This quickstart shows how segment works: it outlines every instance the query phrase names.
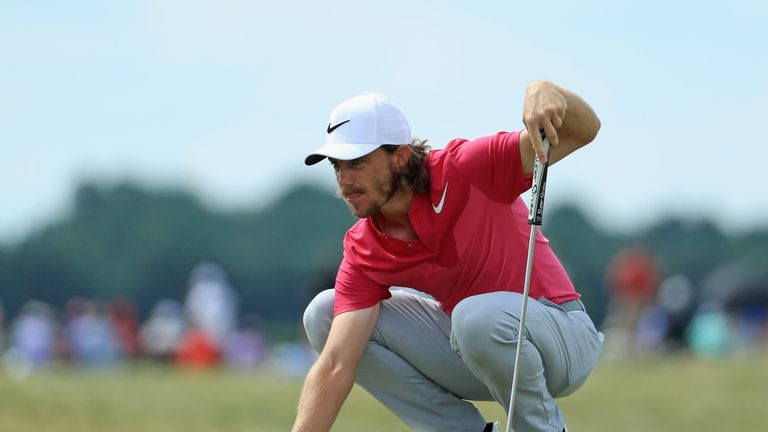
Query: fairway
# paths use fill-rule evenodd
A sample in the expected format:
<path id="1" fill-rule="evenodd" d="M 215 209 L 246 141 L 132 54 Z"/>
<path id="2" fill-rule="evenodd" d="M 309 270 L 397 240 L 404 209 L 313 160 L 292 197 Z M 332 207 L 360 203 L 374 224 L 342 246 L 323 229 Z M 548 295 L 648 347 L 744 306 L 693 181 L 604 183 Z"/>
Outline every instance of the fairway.
<path id="1" fill-rule="evenodd" d="M 254 373 L 239 373 L 228 371 L 197 373 L 154 367 L 126 367 L 118 372 L 99 372 L 64 369 L 35 374 L 22 380 L 0 374 L 0 431 L 19 432 L 94 432 L 99 431 L 164 432 L 231 431 L 274 432 L 290 430 L 301 385 L 300 378 L 279 378 L 265 371 Z M 561 401 L 571 431 L 764 431 L 768 422 L 768 356 L 745 359 L 706 361 L 683 358 L 600 365 L 582 390 Z M 341 432 L 366 431 L 407 431 L 402 424 L 364 391 L 356 387 L 333 430 Z M 505 411 L 493 403 L 481 403 L 481 410 L 490 419 L 502 419 Z"/>

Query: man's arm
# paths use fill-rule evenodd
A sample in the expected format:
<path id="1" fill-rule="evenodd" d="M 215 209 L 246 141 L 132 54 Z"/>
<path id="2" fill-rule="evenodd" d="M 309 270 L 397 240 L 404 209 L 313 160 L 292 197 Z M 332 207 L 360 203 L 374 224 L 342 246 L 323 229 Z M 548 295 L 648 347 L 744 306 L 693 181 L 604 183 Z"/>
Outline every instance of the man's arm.
<path id="1" fill-rule="evenodd" d="M 304 432 L 329 431 L 353 385 L 357 366 L 378 318 L 380 306 L 377 304 L 370 308 L 342 313 L 334 318 L 327 340 L 320 356 L 307 375 L 299 402 L 298 412 L 292 432 Z"/>
<path id="2" fill-rule="evenodd" d="M 538 156 L 539 160 L 546 161 L 546 155 L 544 151 L 541 137 L 538 131 L 543 129 L 551 145 L 549 164 L 553 164 L 594 139 L 600 128 L 600 121 L 590 106 L 577 95 L 561 87 L 546 81 L 534 81 L 527 86 L 524 103 L 523 118 L 526 128 L 520 135 L 520 149 L 524 173 L 528 174 L 532 172 L 534 156 Z"/>

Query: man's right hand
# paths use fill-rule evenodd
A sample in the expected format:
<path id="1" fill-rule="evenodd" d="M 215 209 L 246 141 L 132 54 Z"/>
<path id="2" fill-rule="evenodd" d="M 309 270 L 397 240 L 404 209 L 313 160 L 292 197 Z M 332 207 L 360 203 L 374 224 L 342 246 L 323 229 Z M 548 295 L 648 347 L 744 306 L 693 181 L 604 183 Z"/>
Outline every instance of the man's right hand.
<path id="1" fill-rule="evenodd" d="M 334 318 L 326 343 L 318 359 L 309 372 L 306 378 L 299 403 L 297 416 L 293 428 L 293 432 L 321 432 L 329 431 L 353 385 L 357 366 L 377 321 L 380 308 L 379 303 L 372 307 L 340 314 Z"/>

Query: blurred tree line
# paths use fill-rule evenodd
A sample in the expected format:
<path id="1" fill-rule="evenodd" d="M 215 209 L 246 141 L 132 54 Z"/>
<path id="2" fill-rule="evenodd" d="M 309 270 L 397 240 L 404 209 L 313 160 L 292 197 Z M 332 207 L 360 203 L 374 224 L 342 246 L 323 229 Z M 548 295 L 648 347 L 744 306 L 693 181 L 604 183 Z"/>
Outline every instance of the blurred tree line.
<path id="1" fill-rule="evenodd" d="M 145 316 L 157 301 L 164 298 L 183 299 L 188 287 L 189 274 L 195 265 L 207 261 L 221 265 L 240 296 L 241 309 L 258 313 L 268 320 L 296 321 L 316 286 L 340 260 L 342 235 L 354 220 L 344 204 L 328 192 L 309 186 L 296 187 L 262 210 L 214 211 L 189 192 L 182 190 L 151 190 L 131 183 L 109 184 L 86 183 L 77 188 L 71 213 L 15 244 L 0 248 L 0 299 L 8 315 L 12 315 L 29 299 L 42 300 L 60 308 L 73 296 L 107 300 L 121 295 L 134 301 L 141 316 Z"/>
<path id="2" fill-rule="evenodd" d="M 121 296 L 132 299 L 143 317 L 159 299 L 167 298 L 182 299 L 186 292 L 189 273 L 196 264 L 205 261 L 215 262 L 223 267 L 240 296 L 242 311 L 255 312 L 270 321 L 294 325 L 298 323 L 304 306 L 315 292 L 330 287 L 341 255 L 343 234 L 354 220 L 344 204 L 329 191 L 308 185 L 297 185 L 266 208 L 255 210 L 217 211 L 208 207 L 194 195 L 184 190 L 153 190 L 131 183 L 106 184 L 84 183 L 76 190 L 71 213 L 14 244 L 0 246 L 0 299 L 9 315 L 13 315 L 28 299 L 42 300 L 60 309 L 73 296 L 105 300 Z M 548 211 L 544 226 L 545 233 L 582 294 L 591 314 L 599 323 L 605 311 L 604 274 L 607 263 L 616 252 L 626 245 L 643 245 L 656 256 L 666 274 L 683 273 L 697 284 L 720 266 L 736 263 L 747 272 L 765 274 L 768 248 L 768 228 L 728 235 L 711 221 L 670 218 L 630 233 L 611 232 L 595 225 L 576 205 L 564 205 Z"/>

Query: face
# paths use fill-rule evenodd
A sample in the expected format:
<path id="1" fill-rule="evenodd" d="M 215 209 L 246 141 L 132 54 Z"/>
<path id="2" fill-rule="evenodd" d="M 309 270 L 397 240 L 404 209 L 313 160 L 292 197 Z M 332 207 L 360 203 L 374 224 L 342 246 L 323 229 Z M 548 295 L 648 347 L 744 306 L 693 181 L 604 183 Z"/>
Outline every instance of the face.
<path id="1" fill-rule="evenodd" d="M 377 215 L 381 212 L 381 208 L 392 198 L 397 190 L 398 182 L 392 166 L 391 156 L 380 148 L 360 158 L 348 161 L 329 159 L 334 168 L 339 189 L 338 194 L 345 200 L 353 215 L 360 218 Z"/>

